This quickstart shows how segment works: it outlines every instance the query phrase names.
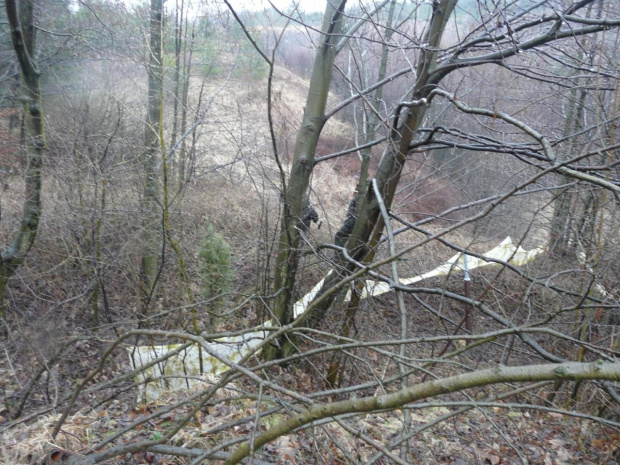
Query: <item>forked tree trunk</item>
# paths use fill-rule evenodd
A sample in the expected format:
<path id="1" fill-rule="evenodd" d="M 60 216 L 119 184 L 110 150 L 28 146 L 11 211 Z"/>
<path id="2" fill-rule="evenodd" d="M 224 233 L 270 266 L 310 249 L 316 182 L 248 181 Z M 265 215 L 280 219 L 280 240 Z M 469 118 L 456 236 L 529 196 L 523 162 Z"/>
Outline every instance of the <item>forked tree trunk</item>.
<path id="1" fill-rule="evenodd" d="M 299 131 L 289 183 L 284 196 L 284 212 L 281 229 L 279 251 L 276 263 L 275 291 L 280 293 L 275 299 L 273 311 L 278 324 L 285 325 L 292 321 L 293 293 L 298 261 L 299 234 L 298 230 L 303 212 L 303 201 L 312 171 L 315 147 L 324 121 L 324 112 L 336 50 L 332 45 L 336 36 L 341 33 L 340 20 L 345 0 L 337 7 L 328 3 L 323 25 L 324 35 L 316 56 L 302 126 Z M 426 104 L 402 107 L 405 114 L 402 122 L 392 132 L 388 146 L 376 173 L 377 182 L 384 199 L 386 208 L 390 208 L 411 142 L 426 113 Z M 412 94 L 412 100 L 423 102 L 445 74 L 435 73 L 437 55 L 447 22 L 453 11 L 458 0 L 440 0 L 434 5 L 432 17 L 424 41 L 428 45 L 421 53 L 417 68 L 417 81 Z M 356 222 L 346 246 L 351 256 L 360 261 L 369 261 L 374 257 L 369 244 L 374 244 L 384 228 L 378 202 L 374 195 L 371 181 L 361 187 L 362 191 L 356 209 Z M 283 339 L 276 345 L 267 346 L 264 353 L 267 360 L 289 355 L 294 350 L 294 341 Z M 335 293 L 314 308 L 314 318 L 321 319 L 334 301 Z M 332 272 L 325 282 L 322 291 L 330 288 L 342 276 Z"/>
<path id="2" fill-rule="evenodd" d="M 17 55 L 22 82 L 21 87 L 25 120 L 25 131 L 26 175 L 25 196 L 21 224 L 11 243 L 0 254 L 0 317 L 4 317 L 4 299 L 8 280 L 25 258 L 34 242 L 38 229 L 41 212 L 42 168 L 44 154 L 46 150 L 44 124 L 41 103 L 39 72 L 34 61 L 35 31 L 33 20 L 34 0 L 6 0 L 6 12 L 10 27 L 13 46 Z"/>
<path id="3" fill-rule="evenodd" d="M 396 123 L 399 115 L 395 115 L 395 127 L 390 136 L 389 143 L 381 160 L 375 176 L 386 207 L 390 209 L 412 140 L 422 122 L 427 110 L 426 99 L 445 74 L 435 73 L 437 56 L 448 19 L 451 15 L 458 0 L 441 0 L 435 4 L 429 27 L 423 42 L 428 44 L 421 53 L 417 67 L 417 81 L 411 95 L 411 105 L 401 107 L 405 115 L 401 124 Z M 372 182 L 368 181 L 361 189 L 356 208 L 356 221 L 346 246 L 349 255 L 358 261 L 368 264 L 374 257 L 374 248 L 384 229 L 384 225 L 379 206 L 373 191 Z M 334 301 L 336 294 L 332 294 L 313 309 L 315 319 L 322 319 Z M 333 272 L 325 281 L 323 290 L 327 290 L 343 276 Z M 341 261 L 350 272 L 356 268 L 341 258 Z M 322 292 L 317 296 L 321 297 Z"/>

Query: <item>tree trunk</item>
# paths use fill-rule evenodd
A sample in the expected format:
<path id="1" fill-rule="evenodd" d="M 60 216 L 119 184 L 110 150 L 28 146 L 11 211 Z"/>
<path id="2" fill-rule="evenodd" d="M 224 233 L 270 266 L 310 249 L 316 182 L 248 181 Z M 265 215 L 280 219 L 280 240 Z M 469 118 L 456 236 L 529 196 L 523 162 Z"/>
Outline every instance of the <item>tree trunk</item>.
<path id="1" fill-rule="evenodd" d="M 182 102 L 180 135 L 183 136 L 187 129 L 188 95 L 190 83 L 190 77 L 195 35 L 194 26 L 192 26 L 191 40 L 189 47 L 189 51 L 185 51 L 183 59 L 182 84 Z M 178 156 L 178 161 L 177 178 L 176 191 L 180 192 L 185 184 L 188 177 L 186 173 L 187 169 L 187 163 L 186 159 L 187 147 L 185 139 L 183 139 Z M 191 147 L 195 147 L 195 131 L 192 136 L 194 142 Z M 200 105 L 198 105 L 198 109 L 196 114 L 199 114 Z M 186 37 L 187 35 L 187 26 L 186 28 Z M 188 42 L 185 39 L 185 44 Z M 200 97 L 199 102 L 202 101 Z"/>
<path id="2" fill-rule="evenodd" d="M 284 186 L 283 201 L 283 215 L 281 223 L 279 248 L 276 260 L 276 271 L 274 283 L 275 292 L 282 290 L 274 300 L 273 313 L 277 322 L 282 325 L 288 324 L 292 319 L 293 294 L 299 257 L 300 230 L 305 207 L 305 200 L 314 163 L 316 145 L 325 121 L 325 111 L 332 75 L 337 43 L 340 38 L 344 8 L 347 0 L 328 0 L 322 27 L 323 35 L 316 54 L 303 118 L 296 142 L 288 187 Z M 264 353 L 267 360 L 285 356 L 293 350 L 291 340 L 280 340 L 278 346 L 269 346 Z"/>
<path id="3" fill-rule="evenodd" d="M 566 255 L 569 251 L 570 246 L 576 246 L 575 242 L 580 239 L 579 230 L 574 228 L 574 189 L 568 188 L 559 192 L 554 202 L 554 210 L 551 223 L 548 247 L 550 252 L 556 255 Z M 588 95 L 588 78 L 579 92 L 579 98 L 577 102 L 577 89 L 573 88 L 570 94 L 564 128 L 563 138 L 569 138 L 572 131 L 577 131 L 582 128 L 582 123 L 584 116 L 586 99 Z M 578 137 L 573 137 L 570 143 L 566 159 L 576 155 Z M 587 45 L 584 38 L 575 58 L 575 63 L 581 63 L 584 57 L 583 48 Z M 562 175 L 561 180 L 566 184 L 571 183 L 571 177 Z M 593 4 L 589 4 L 585 17 L 590 18 Z M 573 240 L 571 245 L 571 234 L 575 235 Z M 588 214 L 586 207 L 584 215 Z"/>
<path id="4" fill-rule="evenodd" d="M 389 211 L 405 163 L 410 144 L 426 113 L 426 99 L 444 75 L 435 73 L 437 55 L 447 22 L 455 7 L 457 0 L 440 0 L 435 6 L 428 31 L 423 42 L 429 44 L 421 53 L 416 71 L 418 79 L 411 95 L 412 105 L 401 107 L 407 111 L 403 123 L 397 126 L 398 113 L 394 118 L 394 127 L 387 147 L 377 170 L 376 179 L 386 207 Z M 372 182 L 368 181 L 361 189 L 356 206 L 356 221 L 346 246 L 349 255 L 358 261 L 368 263 L 375 257 L 371 244 L 376 244 L 384 228 L 379 206 L 373 191 Z M 315 319 L 322 319 L 334 301 L 335 293 L 330 298 L 324 299 L 313 311 Z M 332 273 L 325 281 L 323 290 L 327 290 L 341 278 L 342 274 Z M 347 263 L 348 272 L 354 270 L 355 266 Z M 318 298 L 323 293 L 319 291 Z"/>
<path id="5" fill-rule="evenodd" d="M 43 158 L 46 150 L 44 126 L 41 103 L 39 72 L 33 58 L 35 43 L 35 31 L 33 20 L 34 0 L 6 0 L 6 12 L 10 27 L 13 46 L 17 55 L 22 81 L 21 89 L 25 119 L 26 152 L 26 176 L 25 197 L 20 227 L 11 244 L 0 253 L 0 317 L 4 317 L 4 298 L 8 280 L 25 258 L 34 242 L 37 233 L 41 209 L 42 171 Z"/>
<path id="6" fill-rule="evenodd" d="M 339 244 L 336 238 L 335 244 L 340 246 L 345 245 L 351 231 L 348 231 L 347 221 L 354 222 L 355 214 L 356 205 L 363 203 L 364 192 L 362 186 L 367 186 L 372 147 L 368 147 L 362 151 L 359 181 L 355 195 L 353 208 L 349 207 L 349 213 L 342 228 L 337 235 L 346 230 L 341 240 L 345 244 Z M 389 53 L 389 43 L 393 34 L 393 19 L 396 1 L 392 0 L 390 4 L 386 24 L 386 31 L 382 47 L 380 64 L 377 76 L 377 82 L 383 81 L 386 76 Z M 365 123 L 365 132 L 364 143 L 368 144 L 374 140 L 377 127 L 379 113 L 381 109 L 381 103 L 383 99 L 383 86 L 380 86 L 375 92 L 368 118 Z M 343 337 L 349 337 L 360 304 L 359 293 L 362 289 L 362 283 L 357 282 L 356 290 L 346 308 L 344 321 L 340 333 Z M 326 378 L 330 386 L 335 386 L 339 383 L 340 369 L 342 354 L 337 352 L 333 357 Z M 369 82 L 364 82 L 362 88 L 369 88 Z"/>
<path id="7" fill-rule="evenodd" d="M 160 239 L 161 233 L 159 224 L 161 215 L 159 211 L 158 202 L 159 183 L 157 165 L 159 152 L 161 145 L 160 136 L 161 114 L 162 68 L 162 0 L 151 0 L 150 15 L 150 32 L 148 78 L 148 104 L 145 128 L 145 151 L 143 160 L 144 180 L 144 186 L 142 203 L 143 221 L 143 247 L 141 269 L 141 291 L 146 303 L 152 296 L 158 271 L 159 261 Z"/>
<path id="8" fill-rule="evenodd" d="M 344 3 L 337 9 L 328 3 L 322 31 L 328 31 L 316 55 L 304 117 L 297 141 L 289 184 L 284 197 L 284 210 L 280 238 L 280 247 L 276 263 L 275 291 L 283 290 L 275 300 L 273 310 L 277 323 L 284 325 L 292 321 L 292 301 L 298 257 L 299 236 L 297 232 L 303 212 L 303 197 L 306 193 L 314 159 L 314 152 L 322 124 L 335 50 L 330 44 L 336 34 L 340 33 L 340 17 Z M 418 80 L 412 93 L 412 99 L 420 104 L 406 106 L 406 115 L 402 124 L 395 123 L 388 146 L 380 162 L 376 177 L 386 208 L 390 208 L 411 142 L 426 112 L 425 100 L 444 75 L 435 73 L 437 55 L 447 22 L 458 0 L 440 0 L 434 7 L 430 25 L 424 40 L 428 45 L 421 53 L 417 69 Z M 365 186 L 360 186 L 361 190 L 356 207 L 356 221 L 346 247 L 351 256 L 360 261 L 369 262 L 374 255 L 368 245 L 376 242 L 384 227 L 378 202 L 373 192 L 372 182 L 367 182 Z M 294 344 L 290 337 L 274 346 L 270 346 L 264 351 L 267 360 L 286 356 L 292 352 Z M 315 320 L 323 317 L 338 293 L 332 295 L 314 308 Z M 331 273 L 326 279 L 320 295 L 339 280 L 342 274 Z M 347 264 L 348 270 L 353 271 L 353 266 Z M 400 117 L 396 113 L 395 120 Z"/>

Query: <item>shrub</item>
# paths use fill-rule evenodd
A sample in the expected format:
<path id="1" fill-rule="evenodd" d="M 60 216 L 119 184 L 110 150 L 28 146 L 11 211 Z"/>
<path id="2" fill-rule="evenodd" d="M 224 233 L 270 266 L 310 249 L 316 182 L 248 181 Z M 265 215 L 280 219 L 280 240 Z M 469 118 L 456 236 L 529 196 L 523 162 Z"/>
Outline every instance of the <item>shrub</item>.
<path id="1" fill-rule="evenodd" d="M 221 299 L 220 296 L 228 290 L 234 277 L 234 273 L 229 245 L 221 235 L 214 231 L 213 227 L 209 223 L 204 241 L 202 243 L 198 255 L 200 262 L 199 272 L 204 286 L 203 294 L 206 299 L 211 299 L 209 306 L 216 318 Z"/>

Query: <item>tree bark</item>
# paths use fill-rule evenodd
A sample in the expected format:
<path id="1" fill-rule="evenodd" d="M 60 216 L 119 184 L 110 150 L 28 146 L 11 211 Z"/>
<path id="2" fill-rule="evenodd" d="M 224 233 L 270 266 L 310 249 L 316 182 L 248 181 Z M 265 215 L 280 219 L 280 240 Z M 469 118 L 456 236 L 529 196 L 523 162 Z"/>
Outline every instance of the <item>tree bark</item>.
<path id="1" fill-rule="evenodd" d="M 316 54 L 303 118 L 296 142 L 292 164 L 289 184 L 283 194 L 283 214 L 280 231 L 274 286 L 275 293 L 283 289 L 274 300 L 273 315 L 278 323 L 282 325 L 288 324 L 293 318 L 292 308 L 294 288 L 299 257 L 300 231 L 305 208 L 304 200 L 307 193 L 314 162 L 316 146 L 325 121 L 325 111 L 333 70 L 334 60 L 337 52 L 336 48 L 342 29 L 343 14 L 346 0 L 328 0 L 322 27 L 323 36 Z M 267 360 L 283 357 L 290 353 L 294 348 L 290 339 L 283 339 L 275 346 L 268 346 L 263 354 Z"/>
<path id="2" fill-rule="evenodd" d="M 42 167 L 46 148 L 44 124 L 41 104 L 40 73 L 34 61 L 35 31 L 33 20 L 34 0 L 6 0 L 6 10 L 11 32 L 13 47 L 17 55 L 22 82 L 21 87 L 25 125 L 26 144 L 25 148 L 26 164 L 26 176 L 25 197 L 20 227 L 9 246 L 0 252 L 0 317 L 4 317 L 4 299 L 8 280 L 26 257 L 36 238 L 41 213 Z"/>
<path id="3" fill-rule="evenodd" d="M 367 186 L 372 147 L 368 147 L 361 152 L 361 164 L 359 178 L 359 182 L 343 226 L 336 235 L 335 244 L 343 247 L 350 236 L 348 221 L 354 229 L 355 223 L 355 210 L 358 202 L 362 205 L 364 193 L 362 186 Z M 388 14 L 386 22 L 386 31 L 381 51 L 381 57 L 379 69 L 377 76 L 377 82 L 383 81 L 386 77 L 389 54 L 389 43 L 394 32 L 393 25 L 393 19 L 396 1 L 392 0 L 389 5 Z M 375 92 L 368 118 L 365 124 L 365 134 L 364 143 L 368 144 L 374 141 L 382 99 L 384 87 L 380 86 Z M 345 312 L 345 318 L 340 332 L 342 336 L 348 337 L 353 327 L 360 301 L 359 297 L 362 287 L 362 282 L 355 285 L 357 292 L 353 293 Z M 336 352 L 330 365 L 326 378 L 330 386 L 336 386 L 339 381 L 342 354 Z M 369 82 L 363 82 L 363 88 L 369 87 Z M 340 241 L 344 243 L 339 243 L 338 235 L 344 232 Z"/>
<path id="4" fill-rule="evenodd" d="M 143 161 L 144 183 L 142 204 L 143 220 L 143 248 L 141 266 L 141 290 L 145 303 L 149 301 L 153 294 L 158 271 L 161 234 L 160 227 L 160 216 L 158 198 L 159 187 L 158 168 L 158 157 L 161 146 L 160 136 L 161 114 L 162 68 L 162 0 L 151 0 L 150 15 L 150 29 L 148 79 L 148 103 L 145 128 L 145 149 Z"/>
<path id="5" fill-rule="evenodd" d="M 458 0 L 439 0 L 434 8 L 429 28 L 423 42 L 429 45 L 422 51 L 416 70 L 418 78 L 411 95 L 410 105 L 401 105 L 394 116 L 394 125 L 387 148 L 382 157 L 375 177 L 386 208 L 390 209 L 412 140 L 426 113 L 426 99 L 444 75 L 435 73 L 437 56 L 448 19 L 451 15 Z M 365 186 L 361 185 L 356 207 L 356 221 L 346 246 L 349 255 L 360 262 L 369 263 L 374 257 L 372 245 L 376 243 L 383 230 L 384 225 L 380 212 L 379 204 L 373 191 L 372 182 L 368 181 Z M 337 294 L 332 294 L 313 310 L 315 320 L 322 319 L 332 304 Z M 323 290 L 329 289 L 342 275 L 333 272 L 325 281 Z M 399 113 L 400 109 L 406 109 L 406 113 L 402 124 L 398 125 Z M 351 265 L 347 264 L 347 269 L 352 270 Z M 317 297 L 322 296 L 321 291 Z"/>
<path id="6" fill-rule="evenodd" d="M 330 403 L 312 405 L 307 410 L 277 424 L 255 438 L 252 445 L 252 450 L 257 450 L 269 441 L 288 434 L 294 430 L 319 420 L 345 414 L 390 410 L 399 408 L 409 403 L 424 399 L 437 397 L 471 388 L 501 383 L 526 382 L 549 380 L 591 380 L 595 379 L 620 380 L 620 363 L 610 363 L 600 361 L 592 363 L 567 363 L 508 367 L 500 366 L 493 368 L 430 381 L 409 387 L 390 394 L 357 398 Z M 250 453 L 250 445 L 246 443 L 238 448 L 223 464 L 230 465 L 238 463 Z"/>

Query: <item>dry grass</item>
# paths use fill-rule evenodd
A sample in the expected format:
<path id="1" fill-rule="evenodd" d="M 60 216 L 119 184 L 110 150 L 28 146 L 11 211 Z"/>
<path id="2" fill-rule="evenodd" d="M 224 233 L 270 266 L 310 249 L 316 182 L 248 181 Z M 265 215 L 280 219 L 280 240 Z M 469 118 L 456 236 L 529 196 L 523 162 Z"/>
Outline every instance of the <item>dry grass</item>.
<path id="1" fill-rule="evenodd" d="M 60 449 L 70 451 L 81 451 L 88 450 L 88 439 L 91 435 L 93 425 L 101 418 L 95 411 L 85 415 L 80 413 L 69 417 L 63 427 L 56 441 L 52 440 L 51 434 L 60 415 L 52 415 L 40 417 L 32 424 L 22 424 L 0 433 L 0 442 L 4 445 L 0 449 L 0 465 L 7 465 L 30 464 L 42 458 L 53 449 Z"/>

